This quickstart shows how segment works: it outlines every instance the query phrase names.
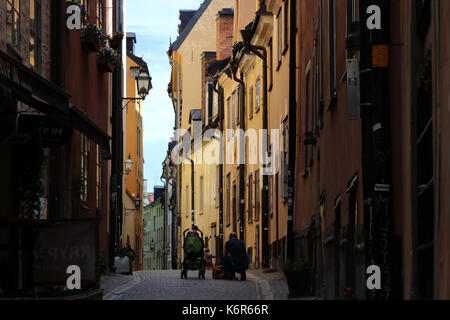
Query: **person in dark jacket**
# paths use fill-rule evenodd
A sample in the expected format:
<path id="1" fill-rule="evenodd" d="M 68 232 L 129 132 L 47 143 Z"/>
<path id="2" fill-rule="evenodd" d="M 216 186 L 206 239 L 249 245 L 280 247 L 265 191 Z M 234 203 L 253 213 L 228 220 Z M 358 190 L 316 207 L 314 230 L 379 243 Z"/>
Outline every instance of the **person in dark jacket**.
<path id="1" fill-rule="evenodd" d="M 234 232 L 230 234 L 230 239 L 225 245 L 225 255 L 231 257 L 233 272 L 237 272 L 241 274 L 241 280 L 244 281 L 246 280 L 246 271 L 249 265 L 249 261 L 244 241 L 238 239 L 238 235 Z"/>

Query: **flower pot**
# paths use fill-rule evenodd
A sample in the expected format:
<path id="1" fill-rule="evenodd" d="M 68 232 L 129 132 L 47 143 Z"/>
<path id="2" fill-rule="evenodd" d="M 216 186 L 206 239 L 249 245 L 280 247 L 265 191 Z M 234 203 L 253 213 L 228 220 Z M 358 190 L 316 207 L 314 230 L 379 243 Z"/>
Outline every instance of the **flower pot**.
<path id="1" fill-rule="evenodd" d="M 120 48 L 122 44 L 122 40 L 117 39 L 114 39 L 110 40 L 110 47 L 116 50 L 120 50 L 118 49 Z"/>
<path id="2" fill-rule="evenodd" d="M 98 60 L 99 69 L 103 72 L 111 73 L 114 72 L 115 66 L 109 59 L 105 58 L 102 58 Z"/>
<path id="3" fill-rule="evenodd" d="M 87 35 L 83 43 L 86 49 L 91 52 L 99 52 L 101 48 L 101 46 L 98 39 L 95 35 Z"/>

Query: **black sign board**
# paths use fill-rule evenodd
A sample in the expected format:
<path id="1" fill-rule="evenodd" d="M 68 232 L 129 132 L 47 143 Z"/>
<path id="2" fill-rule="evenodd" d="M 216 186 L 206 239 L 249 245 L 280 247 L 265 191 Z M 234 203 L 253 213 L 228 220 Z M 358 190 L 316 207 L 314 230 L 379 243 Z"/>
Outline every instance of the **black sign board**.
<path id="1" fill-rule="evenodd" d="M 82 286 L 97 284 L 99 279 L 98 266 L 99 243 L 98 238 L 98 219 L 82 219 L 78 220 L 69 220 L 50 222 L 39 230 L 34 251 L 34 279 L 35 285 L 65 285 L 69 276 L 67 272 L 68 267 L 73 266 L 78 266 L 81 271 L 81 280 Z"/>
<path id="2" fill-rule="evenodd" d="M 39 136 L 43 147 L 54 147 L 63 145 L 69 142 L 72 132 L 72 128 L 65 128 L 52 121 L 49 117 L 42 115 L 38 115 L 24 114 L 19 117 L 19 132 L 22 133 L 30 134 Z"/>

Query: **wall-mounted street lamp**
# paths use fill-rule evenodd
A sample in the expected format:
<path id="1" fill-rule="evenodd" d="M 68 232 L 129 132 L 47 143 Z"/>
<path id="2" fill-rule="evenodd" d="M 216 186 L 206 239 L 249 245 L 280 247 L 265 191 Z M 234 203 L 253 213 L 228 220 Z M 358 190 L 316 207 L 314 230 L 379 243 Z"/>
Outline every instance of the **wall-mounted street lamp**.
<path id="1" fill-rule="evenodd" d="M 132 160 L 131 161 L 131 156 L 129 156 L 128 160 L 125 161 L 125 174 L 129 175 L 132 171 L 133 164 L 134 164 Z"/>
<path id="2" fill-rule="evenodd" d="M 142 201 L 138 196 L 135 200 L 135 204 L 137 210 L 138 209 L 140 208 L 140 205 Z"/>
<path id="3" fill-rule="evenodd" d="M 127 98 L 121 98 L 124 100 L 129 100 L 125 106 L 122 108 L 124 109 L 126 108 L 128 104 L 132 101 L 140 100 L 144 101 L 147 96 L 152 88 L 151 79 L 152 81 L 152 79 L 148 73 L 144 70 L 139 67 L 132 67 L 130 68 L 131 74 L 136 80 L 139 97 Z"/>

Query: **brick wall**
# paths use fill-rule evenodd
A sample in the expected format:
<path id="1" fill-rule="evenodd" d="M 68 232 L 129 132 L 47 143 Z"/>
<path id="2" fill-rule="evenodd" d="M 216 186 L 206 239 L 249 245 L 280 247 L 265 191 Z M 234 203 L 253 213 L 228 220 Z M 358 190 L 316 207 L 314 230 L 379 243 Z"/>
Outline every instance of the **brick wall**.
<path id="1" fill-rule="evenodd" d="M 217 27 L 216 29 L 217 35 L 216 39 L 217 43 L 217 59 L 222 60 L 230 56 L 232 51 L 233 39 L 233 30 L 234 16 L 233 9 L 224 9 L 218 13 L 217 18 Z"/>

